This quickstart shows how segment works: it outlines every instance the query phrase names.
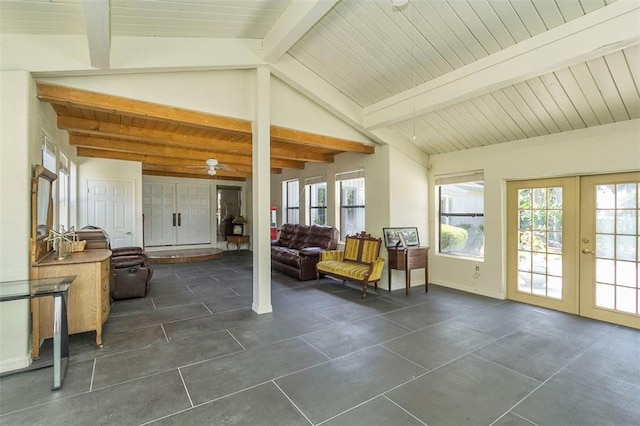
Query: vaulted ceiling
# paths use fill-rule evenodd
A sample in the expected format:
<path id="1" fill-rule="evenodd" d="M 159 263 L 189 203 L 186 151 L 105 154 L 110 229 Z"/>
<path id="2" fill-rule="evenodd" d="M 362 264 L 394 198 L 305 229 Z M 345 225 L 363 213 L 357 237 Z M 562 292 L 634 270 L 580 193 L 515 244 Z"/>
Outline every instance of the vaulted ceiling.
<path id="1" fill-rule="evenodd" d="M 640 118 L 640 0 L 410 0 L 398 8 L 389 0 L 160 0 L 1 0 L 0 5 L 0 31 L 5 51 L 14 53 L 28 37 L 66 37 L 59 40 L 83 39 L 88 53 L 86 69 L 75 72 L 112 73 L 141 70 L 244 69 L 267 65 L 273 74 L 379 144 L 392 144 L 410 153 L 438 154 Z M 26 67 L 43 75 L 65 75 L 66 69 L 49 69 L 34 58 L 22 59 Z M 88 120 L 73 107 L 55 107 L 64 122 Z M 73 141 L 88 137 L 79 129 L 74 129 Z M 78 152 L 88 156 L 95 147 L 85 146 Z M 247 133 L 230 139 L 246 142 Z M 216 136 L 217 129 L 199 130 Z M 119 135 L 100 135 L 106 141 Z"/>

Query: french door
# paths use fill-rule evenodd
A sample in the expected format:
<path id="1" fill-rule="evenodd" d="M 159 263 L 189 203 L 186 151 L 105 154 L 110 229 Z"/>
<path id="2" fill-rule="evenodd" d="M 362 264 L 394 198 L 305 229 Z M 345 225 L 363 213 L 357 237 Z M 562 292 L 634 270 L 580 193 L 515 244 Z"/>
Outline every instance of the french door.
<path id="1" fill-rule="evenodd" d="M 507 186 L 508 217 L 507 222 L 507 295 L 510 299 L 603 320 L 640 329 L 639 247 L 640 213 L 640 173 L 619 174 L 509 182 Z"/>
<path id="2" fill-rule="evenodd" d="M 152 183 L 144 182 L 142 186 L 143 197 L 143 212 L 145 216 L 145 226 L 144 233 L 146 246 L 186 245 L 193 244 L 207 244 L 211 243 L 210 216 L 210 192 L 209 185 Z"/>

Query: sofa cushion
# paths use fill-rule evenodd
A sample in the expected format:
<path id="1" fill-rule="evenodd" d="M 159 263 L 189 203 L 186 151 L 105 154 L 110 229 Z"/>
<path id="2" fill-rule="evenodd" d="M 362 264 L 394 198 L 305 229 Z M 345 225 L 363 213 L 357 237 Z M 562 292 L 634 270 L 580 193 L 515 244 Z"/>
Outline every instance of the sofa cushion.
<path id="1" fill-rule="evenodd" d="M 296 230 L 295 228 L 294 236 L 289 246 L 291 248 L 299 250 L 307 246 L 307 240 L 310 228 L 310 226 L 306 225 L 297 225 Z"/>
<path id="2" fill-rule="evenodd" d="M 322 261 L 317 264 L 317 270 L 323 273 L 332 274 L 357 280 L 364 280 L 367 274 L 370 270 L 370 265 L 360 263 L 345 261 Z"/>
<path id="3" fill-rule="evenodd" d="M 339 235 L 337 228 L 331 226 L 319 225 L 312 225 L 309 230 L 306 247 L 318 247 L 329 250 L 336 249 Z"/>
<path id="4" fill-rule="evenodd" d="M 359 239 L 351 238 L 347 238 L 345 242 L 344 257 L 344 261 L 357 261 L 359 256 L 359 250 L 361 241 Z"/>
<path id="5" fill-rule="evenodd" d="M 295 267 L 300 267 L 300 258 L 298 250 L 288 248 L 280 247 L 272 247 L 271 256 L 273 261 L 283 264 Z"/>
<path id="6" fill-rule="evenodd" d="M 276 244 L 283 247 L 289 247 L 294 236 L 295 229 L 297 225 L 293 224 L 283 224 Z"/>

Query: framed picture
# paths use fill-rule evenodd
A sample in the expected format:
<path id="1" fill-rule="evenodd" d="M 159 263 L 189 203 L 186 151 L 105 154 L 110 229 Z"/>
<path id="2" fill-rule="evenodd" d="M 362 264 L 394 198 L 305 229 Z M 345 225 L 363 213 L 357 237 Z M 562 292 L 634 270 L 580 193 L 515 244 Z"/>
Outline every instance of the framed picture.
<path id="1" fill-rule="evenodd" d="M 232 233 L 234 235 L 243 235 L 243 230 L 244 224 L 233 224 Z"/>
<path id="2" fill-rule="evenodd" d="M 403 235 L 402 236 L 407 246 L 420 246 L 418 231 L 416 227 L 403 227 L 401 228 L 383 228 L 384 242 L 386 247 L 395 247 L 400 241 L 399 235 Z"/>

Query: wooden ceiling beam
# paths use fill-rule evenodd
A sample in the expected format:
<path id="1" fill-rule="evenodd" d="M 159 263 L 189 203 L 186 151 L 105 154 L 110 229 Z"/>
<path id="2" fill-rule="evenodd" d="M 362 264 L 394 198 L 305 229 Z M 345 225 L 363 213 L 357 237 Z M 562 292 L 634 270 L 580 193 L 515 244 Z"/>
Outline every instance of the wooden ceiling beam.
<path id="1" fill-rule="evenodd" d="M 179 158 L 194 161 L 204 160 L 215 157 L 219 162 L 227 164 L 231 163 L 241 165 L 251 166 L 252 162 L 251 157 L 246 155 L 228 154 L 211 151 L 199 150 L 138 141 L 130 141 L 110 139 L 97 137 L 74 135 L 70 135 L 69 141 L 71 145 L 99 150 L 118 152 L 133 155 L 140 154 L 170 158 Z"/>
<path id="2" fill-rule="evenodd" d="M 164 144 L 158 144 L 150 142 L 134 141 L 129 141 L 118 139 L 108 139 L 95 136 L 81 135 L 71 133 L 69 139 L 70 144 L 77 147 L 79 150 L 84 148 L 98 150 L 138 154 L 203 161 L 209 158 L 216 158 L 220 162 L 224 164 L 234 164 L 251 166 L 252 160 L 251 155 L 246 155 L 222 153 L 214 150 L 205 150 L 177 147 Z M 303 161 L 272 158 L 271 163 L 272 168 L 279 169 L 285 168 L 304 169 L 305 165 Z"/>
<path id="3" fill-rule="evenodd" d="M 276 126 L 271 126 L 271 138 L 272 142 L 277 141 L 318 148 L 329 149 L 344 152 L 350 152 L 367 154 L 371 154 L 375 153 L 375 147 L 356 142 L 338 138 L 296 130 L 288 129 Z"/>
<path id="4" fill-rule="evenodd" d="M 308 162 L 331 163 L 334 161 L 334 154 L 324 154 L 307 151 L 300 147 L 290 146 L 282 146 L 277 143 L 272 142 L 270 150 L 271 158 L 276 158 Z"/>
<path id="5" fill-rule="evenodd" d="M 81 147 L 77 147 L 77 155 L 81 157 L 100 158 L 139 162 L 145 164 L 168 165 L 174 165 L 183 167 L 188 166 L 197 166 L 199 161 L 203 170 L 206 166 L 203 159 L 191 159 L 149 155 L 143 154 L 104 150 Z M 221 161 L 218 159 L 221 163 L 233 168 L 240 172 L 252 173 L 252 169 L 251 165 L 245 165 L 235 164 L 231 162 Z M 283 169 L 271 167 L 271 174 L 281 174 Z"/>
<path id="6" fill-rule="evenodd" d="M 178 124 L 189 125 L 207 129 L 222 130 L 250 136 L 252 132 L 251 122 L 243 120 L 215 115 L 120 97 L 67 87 L 37 82 L 37 95 L 40 100 L 53 104 L 57 104 L 98 111 L 114 114 L 118 114 L 145 119 L 150 119 Z"/>
<path id="7" fill-rule="evenodd" d="M 174 177 L 187 178 L 218 180 L 241 181 L 246 181 L 246 178 L 234 177 L 221 176 L 217 175 L 213 176 L 206 175 L 202 175 L 187 173 L 177 173 L 161 171 L 149 170 L 143 170 L 141 175 L 154 176 Z"/>
<path id="8" fill-rule="evenodd" d="M 252 149 L 251 141 L 230 141 L 166 131 L 143 128 L 139 127 L 64 116 L 58 116 L 57 122 L 58 128 L 72 132 L 78 132 L 96 135 L 143 141 L 149 141 L 189 147 L 208 149 L 216 149 L 221 151 L 233 153 L 250 154 Z"/>
<path id="9" fill-rule="evenodd" d="M 201 175 L 207 175 L 206 171 L 199 172 L 198 170 L 186 167 L 178 166 L 166 165 L 146 164 L 142 164 L 142 170 L 163 171 L 168 172 L 188 174 Z M 230 172 L 222 170 L 217 170 L 215 176 L 232 177 L 237 177 L 246 178 L 251 176 L 250 173 L 235 171 L 237 172 Z"/>

